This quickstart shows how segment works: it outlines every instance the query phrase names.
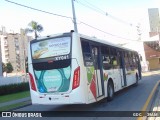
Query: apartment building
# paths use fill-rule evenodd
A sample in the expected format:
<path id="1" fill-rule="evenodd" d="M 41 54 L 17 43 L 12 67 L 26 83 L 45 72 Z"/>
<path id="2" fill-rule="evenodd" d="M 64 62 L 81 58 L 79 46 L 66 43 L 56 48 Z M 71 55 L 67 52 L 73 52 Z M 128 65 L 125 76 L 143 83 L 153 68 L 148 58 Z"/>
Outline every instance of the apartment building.
<path id="1" fill-rule="evenodd" d="M 148 10 L 149 19 L 150 29 L 149 35 L 150 39 L 149 40 L 144 42 L 144 47 L 146 58 L 148 62 L 149 68 L 151 70 L 160 69 L 160 22 L 159 9 L 157 8 L 151 8 L 149 9 Z"/>
<path id="2" fill-rule="evenodd" d="M 158 32 L 160 28 L 158 27 L 160 27 L 159 24 L 160 21 L 159 16 L 159 9 L 157 8 L 149 8 L 148 11 L 149 18 L 150 28 L 150 32 Z"/>
<path id="3" fill-rule="evenodd" d="M 21 29 L 20 31 L 20 35 L 19 33 L 13 33 L 15 32 L 10 33 L 2 32 L 0 36 L 1 46 L 2 62 L 5 63 L 11 62 L 12 65 L 14 70 L 13 72 L 25 72 L 25 60 L 27 57 L 27 45 L 30 40 L 32 40 L 32 37 L 28 36 L 25 34 L 23 29 Z"/>
<path id="4" fill-rule="evenodd" d="M 159 41 L 158 40 L 156 41 L 146 41 L 144 42 L 144 46 L 146 58 L 148 62 L 149 66 L 149 69 L 152 70 L 160 69 L 160 52 Z"/>

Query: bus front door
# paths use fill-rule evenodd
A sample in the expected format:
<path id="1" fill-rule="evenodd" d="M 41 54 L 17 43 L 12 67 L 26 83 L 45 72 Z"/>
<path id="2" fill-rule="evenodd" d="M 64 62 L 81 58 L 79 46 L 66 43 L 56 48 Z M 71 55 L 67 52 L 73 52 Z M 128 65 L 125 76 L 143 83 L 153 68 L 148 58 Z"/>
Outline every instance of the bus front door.
<path id="1" fill-rule="evenodd" d="M 103 96 L 104 94 L 104 90 L 103 92 L 104 86 L 103 88 L 104 84 L 102 81 L 102 79 L 101 75 L 102 71 L 100 65 L 100 56 L 99 52 L 100 54 L 99 49 L 97 46 L 92 46 L 93 61 L 94 61 L 95 74 L 96 88 L 96 94 L 97 98 Z"/>

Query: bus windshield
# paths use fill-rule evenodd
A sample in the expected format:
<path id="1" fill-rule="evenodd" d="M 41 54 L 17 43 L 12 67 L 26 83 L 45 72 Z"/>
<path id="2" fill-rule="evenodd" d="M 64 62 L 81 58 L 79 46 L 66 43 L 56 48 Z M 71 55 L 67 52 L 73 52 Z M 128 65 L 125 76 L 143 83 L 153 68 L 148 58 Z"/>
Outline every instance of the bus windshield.
<path id="1" fill-rule="evenodd" d="M 67 92 L 69 89 L 70 84 L 71 68 L 71 60 L 70 56 L 71 52 L 71 38 L 69 37 L 60 37 L 58 38 L 53 38 L 45 40 L 38 41 L 38 40 L 32 43 L 31 46 L 32 62 L 35 78 L 37 85 L 37 87 L 40 93 L 44 93 L 63 92 Z"/>

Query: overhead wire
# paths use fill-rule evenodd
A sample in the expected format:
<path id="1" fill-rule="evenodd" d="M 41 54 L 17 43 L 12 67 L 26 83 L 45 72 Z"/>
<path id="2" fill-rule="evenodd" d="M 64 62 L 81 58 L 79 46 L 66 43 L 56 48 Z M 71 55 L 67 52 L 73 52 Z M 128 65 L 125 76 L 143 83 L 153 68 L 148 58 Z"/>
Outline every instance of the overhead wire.
<path id="1" fill-rule="evenodd" d="M 76 0 L 76 2 L 87 8 L 89 8 L 96 12 L 100 13 L 100 14 L 104 15 L 106 13 L 104 11 L 98 8 L 94 7 L 91 5 L 87 5 L 82 2 L 83 1 Z"/>
<path id="2" fill-rule="evenodd" d="M 85 0 L 82 0 L 84 1 L 89 5 L 84 4 L 83 2 L 79 0 L 76 0 L 76 2 L 84 6 L 85 7 L 86 7 L 95 11 L 96 12 L 100 13 L 100 14 L 109 16 L 110 17 L 115 20 L 117 20 L 122 23 L 127 24 L 131 26 L 134 24 L 125 21 L 116 17 L 111 15 L 99 8 Z M 133 41 L 137 41 L 135 40 L 126 38 L 122 37 L 121 37 L 117 35 L 112 34 L 99 29 L 88 24 L 83 22 L 80 22 L 86 25 L 87 26 L 102 32 L 109 35 L 114 36 L 118 38 L 129 40 Z"/>
<path id="3" fill-rule="evenodd" d="M 14 2 L 9 0 L 5 0 L 5 1 L 16 5 L 30 9 L 41 12 L 52 15 L 55 15 L 56 16 L 65 18 L 70 19 L 74 22 L 72 17 L 70 17 L 58 14 L 53 13 L 39 9 L 28 6 Z M 112 34 L 108 32 L 106 32 L 100 29 L 86 23 L 78 20 L 80 22 L 77 24 L 83 24 L 89 27 L 104 33 L 109 35 L 112 36 L 123 39 L 133 41 L 137 41 L 139 40 L 135 40 L 126 38 L 116 35 Z"/>
<path id="4" fill-rule="evenodd" d="M 114 34 L 109 33 L 97 28 L 90 25 L 84 22 L 80 22 L 80 23 L 92 28 L 99 31 L 109 35 L 112 36 L 116 37 L 117 38 L 128 40 L 133 41 L 139 41 L 137 40 L 131 39 L 122 37 Z"/>
<path id="5" fill-rule="evenodd" d="M 6 1 L 17 5 L 20 6 L 34 10 L 45 13 L 57 16 L 67 18 L 72 19 L 72 17 L 70 17 L 62 15 L 49 12 L 35 8 L 31 7 L 21 4 L 8 0 L 4 0 Z"/>
<path id="6" fill-rule="evenodd" d="M 82 0 L 85 2 L 89 5 L 93 7 L 94 8 L 95 8 L 99 11 L 103 12 L 105 14 L 107 13 L 103 10 L 99 8 L 85 0 Z"/>
<path id="7" fill-rule="evenodd" d="M 84 4 L 82 1 L 78 0 L 76 0 L 76 2 L 84 6 L 85 7 L 86 7 L 95 11 L 96 12 L 109 17 L 124 24 L 128 24 L 128 25 L 132 26 L 133 24 L 119 18 L 112 15 L 107 12 L 106 12 L 103 10 L 99 8 L 85 0 L 82 0 L 88 4 L 89 5 Z"/>

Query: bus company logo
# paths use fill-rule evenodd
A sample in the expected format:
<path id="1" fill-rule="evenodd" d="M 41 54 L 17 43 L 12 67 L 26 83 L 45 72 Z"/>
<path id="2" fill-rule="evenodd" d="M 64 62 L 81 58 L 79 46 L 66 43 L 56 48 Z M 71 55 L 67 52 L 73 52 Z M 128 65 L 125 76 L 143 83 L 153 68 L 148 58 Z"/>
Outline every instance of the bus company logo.
<path id="1" fill-rule="evenodd" d="M 20 118 L 27 117 L 42 117 L 41 113 L 37 113 L 27 112 L 2 112 L 2 117 L 22 117 Z"/>
<path id="2" fill-rule="evenodd" d="M 11 117 L 11 112 L 2 112 L 2 117 Z"/>

